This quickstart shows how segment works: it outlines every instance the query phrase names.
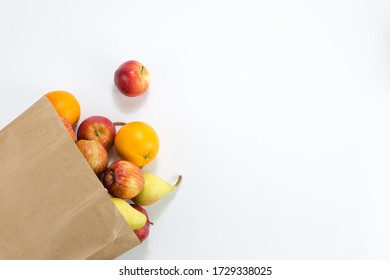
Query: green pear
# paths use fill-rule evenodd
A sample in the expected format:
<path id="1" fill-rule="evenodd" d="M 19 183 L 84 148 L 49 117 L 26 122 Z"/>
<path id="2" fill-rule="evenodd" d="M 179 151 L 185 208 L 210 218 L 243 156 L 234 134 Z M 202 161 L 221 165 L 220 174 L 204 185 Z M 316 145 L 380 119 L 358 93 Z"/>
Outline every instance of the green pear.
<path id="1" fill-rule="evenodd" d="M 145 182 L 144 187 L 140 193 L 132 199 L 135 203 L 141 206 L 144 206 L 152 204 L 159 200 L 163 197 L 177 188 L 180 183 L 182 179 L 181 174 L 178 178 L 177 181 L 173 186 L 161 178 L 157 176 L 150 173 L 144 173 L 144 178 Z"/>
<path id="2" fill-rule="evenodd" d="M 145 215 L 134 208 L 126 201 L 120 198 L 112 197 L 111 198 L 112 200 L 116 206 L 119 211 L 133 230 L 136 230 L 142 227 L 146 224 L 147 218 Z"/>

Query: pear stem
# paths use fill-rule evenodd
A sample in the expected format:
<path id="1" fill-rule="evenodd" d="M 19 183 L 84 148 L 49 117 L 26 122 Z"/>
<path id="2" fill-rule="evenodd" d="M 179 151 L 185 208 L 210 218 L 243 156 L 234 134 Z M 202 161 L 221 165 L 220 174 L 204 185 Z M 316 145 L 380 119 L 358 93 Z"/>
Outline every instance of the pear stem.
<path id="1" fill-rule="evenodd" d="M 179 176 L 176 183 L 175 182 L 174 187 L 178 187 L 180 184 L 182 180 L 182 175 L 179 175 Z"/>
<path id="2" fill-rule="evenodd" d="M 127 124 L 124 122 L 113 122 L 113 125 L 116 126 L 123 126 Z"/>

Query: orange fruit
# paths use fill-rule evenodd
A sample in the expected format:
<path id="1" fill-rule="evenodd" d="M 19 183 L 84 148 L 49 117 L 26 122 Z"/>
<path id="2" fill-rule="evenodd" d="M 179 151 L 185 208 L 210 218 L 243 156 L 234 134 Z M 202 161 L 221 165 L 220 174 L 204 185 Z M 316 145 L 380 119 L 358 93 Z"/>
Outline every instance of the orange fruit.
<path id="1" fill-rule="evenodd" d="M 75 97 L 70 93 L 65 91 L 53 91 L 46 94 L 45 95 L 50 101 L 54 107 L 57 112 L 59 116 L 66 118 L 70 123 L 73 127 L 78 121 L 80 117 L 80 107 L 79 103 Z"/>
<path id="2" fill-rule="evenodd" d="M 115 140 L 115 149 L 118 156 L 125 160 L 129 161 L 133 163 L 139 167 L 142 167 L 147 164 L 151 162 L 156 156 L 158 152 L 159 148 L 159 141 L 158 136 L 155 130 L 149 125 L 143 122 L 135 121 L 137 122 L 130 122 L 121 127 L 117 133 Z"/>

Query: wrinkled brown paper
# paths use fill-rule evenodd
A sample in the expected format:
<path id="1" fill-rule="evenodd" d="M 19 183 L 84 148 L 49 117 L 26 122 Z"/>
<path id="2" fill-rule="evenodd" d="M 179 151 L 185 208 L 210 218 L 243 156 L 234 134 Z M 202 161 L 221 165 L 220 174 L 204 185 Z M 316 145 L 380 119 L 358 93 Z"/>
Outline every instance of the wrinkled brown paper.
<path id="1" fill-rule="evenodd" d="M 26 111 L 0 131 L 0 259 L 57 259 L 114 259 L 140 243 L 138 239 L 111 201 L 110 197 L 72 140 L 47 97 L 42 97 Z"/>

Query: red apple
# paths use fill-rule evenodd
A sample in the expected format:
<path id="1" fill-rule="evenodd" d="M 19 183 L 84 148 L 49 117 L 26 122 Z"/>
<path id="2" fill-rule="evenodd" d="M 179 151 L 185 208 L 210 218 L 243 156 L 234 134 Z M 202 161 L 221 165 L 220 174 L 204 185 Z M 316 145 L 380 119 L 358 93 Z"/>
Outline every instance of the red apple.
<path id="1" fill-rule="evenodd" d="M 61 116 L 60 117 L 66 129 L 71 137 L 73 141 L 76 141 L 76 136 L 72 126 L 70 122 L 65 118 Z"/>
<path id="2" fill-rule="evenodd" d="M 83 139 L 88 140 L 96 140 L 100 142 L 104 147 L 107 150 L 111 149 L 114 144 L 116 134 L 116 130 L 114 124 L 107 118 L 103 116 L 90 116 L 84 120 L 79 126 L 77 133 L 77 139 L 79 140 Z"/>
<path id="3" fill-rule="evenodd" d="M 140 168 L 134 164 L 128 161 L 122 160 L 118 160 L 111 163 L 104 172 L 102 181 L 104 186 L 112 196 L 124 199 L 130 199 L 134 197 L 139 194 L 142 190 L 145 182 L 143 174 Z"/>
<path id="4" fill-rule="evenodd" d="M 101 174 L 106 168 L 108 164 L 108 154 L 106 150 L 100 142 L 96 140 L 80 140 L 75 143 L 93 170 L 97 175 Z"/>
<path id="5" fill-rule="evenodd" d="M 150 82 L 150 78 L 149 73 L 146 67 L 139 62 L 134 60 L 131 60 L 126 62 L 119 66 L 114 75 L 114 82 L 117 87 L 121 93 L 129 97 L 133 97 L 141 95 L 146 92 L 149 86 Z"/>
<path id="6" fill-rule="evenodd" d="M 131 206 L 137 210 L 142 213 L 146 216 L 147 220 L 144 226 L 138 229 L 134 230 L 134 232 L 137 236 L 140 241 L 142 242 L 148 237 L 149 233 L 150 224 L 154 224 L 151 222 L 150 222 L 148 214 L 146 210 L 142 207 L 138 205 L 134 204 L 130 204 Z"/>

